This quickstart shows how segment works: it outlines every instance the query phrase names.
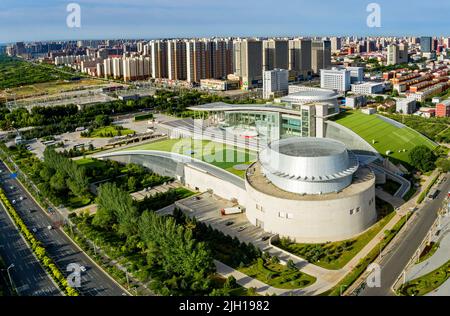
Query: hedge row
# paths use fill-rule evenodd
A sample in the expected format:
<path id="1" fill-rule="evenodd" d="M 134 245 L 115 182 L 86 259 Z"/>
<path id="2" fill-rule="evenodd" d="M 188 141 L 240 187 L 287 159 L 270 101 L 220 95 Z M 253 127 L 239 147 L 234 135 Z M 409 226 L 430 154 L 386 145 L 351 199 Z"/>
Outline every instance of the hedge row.
<path id="1" fill-rule="evenodd" d="M 38 259 L 61 289 L 69 296 L 80 296 L 77 290 L 69 286 L 67 280 L 58 268 L 53 261 L 48 255 L 45 248 L 42 245 L 30 231 L 25 224 L 20 216 L 14 208 L 4 193 L 4 192 L 0 187 L 0 198 L 3 203 L 5 208 L 13 219 L 22 234 L 23 235 Z"/>
<path id="2" fill-rule="evenodd" d="M 149 119 L 153 119 L 153 114 L 150 113 L 150 114 L 139 115 L 134 117 L 134 120 L 137 121 L 141 121 Z"/>

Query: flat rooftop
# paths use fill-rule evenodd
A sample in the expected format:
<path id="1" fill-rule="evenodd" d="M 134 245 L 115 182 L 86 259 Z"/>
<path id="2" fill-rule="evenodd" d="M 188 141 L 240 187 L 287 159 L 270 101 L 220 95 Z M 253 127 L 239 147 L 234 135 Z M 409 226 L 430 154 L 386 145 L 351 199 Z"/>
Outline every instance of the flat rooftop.
<path id="1" fill-rule="evenodd" d="M 259 162 L 256 162 L 247 169 L 246 176 L 246 180 L 252 187 L 258 191 L 268 195 L 283 199 L 303 201 L 318 201 L 333 200 L 345 198 L 355 195 L 370 188 L 375 183 L 375 176 L 371 169 L 366 167 L 359 168 L 354 175 L 354 178 L 352 184 L 341 191 L 337 193 L 330 193 L 319 195 L 305 195 L 289 192 L 281 189 L 270 182 L 269 179 L 264 176 L 261 170 L 261 166 Z"/>

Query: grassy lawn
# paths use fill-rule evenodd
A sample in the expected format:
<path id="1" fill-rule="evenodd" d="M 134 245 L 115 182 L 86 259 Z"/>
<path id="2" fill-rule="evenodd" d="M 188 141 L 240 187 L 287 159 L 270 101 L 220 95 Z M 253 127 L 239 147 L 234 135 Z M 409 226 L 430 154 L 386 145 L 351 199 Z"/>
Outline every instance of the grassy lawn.
<path id="1" fill-rule="evenodd" d="M 87 168 L 101 168 L 104 166 L 104 162 L 100 160 L 89 158 L 82 158 L 84 159 L 73 160 L 79 165 L 81 165 L 86 167 Z"/>
<path id="2" fill-rule="evenodd" d="M 421 134 L 409 128 L 399 128 L 383 120 L 376 115 L 365 115 L 358 111 L 348 111 L 344 114 L 340 115 L 336 122 L 350 129 L 359 135 L 375 148 L 379 153 L 386 157 L 386 151 L 390 151 L 394 152 L 388 156 L 403 162 L 410 163 L 408 155 L 413 148 L 420 145 L 424 145 L 432 149 L 436 147 L 431 141 Z M 371 142 L 375 140 L 374 144 Z"/>
<path id="3" fill-rule="evenodd" d="M 89 198 L 88 198 L 73 197 L 69 198 L 67 207 L 70 209 L 77 209 L 88 205 L 93 201 Z"/>
<path id="4" fill-rule="evenodd" d="M 376 202 L 379 215 L 383 218 L 380 220 L 368 230 L 360 236 L 348 240 L 321 244 L 317 244 L 295 243 L 287 239 L 282 239 L 275 245 L 283 249 L 307 260 L 312 263 L 327 269 L 336 270 L 343 267 L 372 240 L 393 217 L 395 214 L 391 205 L 381 200 L 377 199 Z"/>
<path id="5" fill-rule="evenodd" d="M 423 276 L 416 279 L 410 281 L 401 286 L 398 291 L 401 295 L 412 296 L 421 296 L 426 294 L 436 289 L 444 283 L 450 276 L 450 260 L 447 263 L 435 270 Z"/>
<path id="6" fill-rule="evenodd" d="M 99 128 L 92 131 L 89 136 L 91 138 L 103 138 L 119 136 L 123 136 L 133 134 L 135 133 L 135 131 L 128 129 L 123 129 L 119 128 L 116 126 L 104 126 L 106 127 Z"/>
<path id="7" fill-rule="evenodd" d="M 192 157 L 209 163 L 220 168 L 228 171 L 240 177 L 244 177 L 245 171 L 235 169 L 234 166 L 242 164 L 250 164 L 256 160 L 256 154 L 254 151 L 246 150 L 236 147 L 206 140 L 178 139 L 170 139 L 156 142 L 155 142 L 126 149 L 127 151 L 132 150 L 155 150 L 169 152 L 173 152 Z"/>
<path id="8" fill-rule="evenodd" d="M 240 268 L 238 270 L 243 273 L 253 278 L 255 278 L 267 284 L 276 288 L 287 289 L 296 289 L 303 288 L 314 283 L 317 280 L 314 277 L 296 270 L 291 270 L 285 266 L 278 263 L 269 263 L 265 262 L 262 267 L 261 264 L 256 263 L 248 267 Z"/>
<path id="9" fill-rule="evenodd" d="M 54 81 L 22 86 L 10 89 L 9 94 L 15 94 L 17 99 L 32 97 L 36 95 L 45 95 L 47 96 L 69 91 L 72 91 L 97 86 L 104 85 L 104 82 L 94 79 L 84 79 L 77 81 L 69 82 L 61 80 Z"/>

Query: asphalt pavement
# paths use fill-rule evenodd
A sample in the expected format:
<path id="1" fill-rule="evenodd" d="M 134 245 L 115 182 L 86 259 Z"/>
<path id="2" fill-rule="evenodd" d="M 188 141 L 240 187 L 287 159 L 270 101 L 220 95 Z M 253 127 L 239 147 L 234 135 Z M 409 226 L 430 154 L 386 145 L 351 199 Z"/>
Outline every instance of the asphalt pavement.
<path id="1" fill-rule="evenodd" d="M 65 276 L 71 275 L 71 271 L 67 272 L 67 268 L 71 263 L 78 264 L 86 268 L 86 272 L 81 272 L 81 287 L 77 288 L 81 295 L 92 296 L 121 296 L 126 294 L 122 288 L 118 285 L 104 272 L 94 264 L 90 258 L 75 245 L 72 242 L 57 226 L 60 219 L 55 213 L 51 214 L 41 209 L 38 205 L 16 179 L 11 178 L 10 174 L 3 162 L 0 162 L 0 169 L 4 170 L 0 175 L 4 190 L 10 201 L 16 200 L 15 208 L 22 218 L 27 226 L 31 230 L 36 229 L 35 235 L 38 240 L 42 242 L 49 255 L 55 262 Z M 48 229 L 49 225 L 54 228 Z"/>
<path id="2" fill-rule="evenodd" d="M 13 223 L 3 206 L 0 203 L 0 254 L 8 268 L 13 263 L 15 265 L 9 270 L 13 284 L 19 296 L 58 296 L 62 294 L 39 263 Z"/>
<path id="3" fill-rule="evenodd" d="M 421 243 L 428 233 L 437 216 L 439 210 L 450 189 L 450 177 L 447 175 L 447 180 L 436 188 L 441 192 L 434 200 L 426 201 L 424 206 L 419 210 L 415 222 L 411 223 L 408 229 L 395 249 L 383 258 L 381 268 L 381 287 L 375 288 L 366 287 L 358 294 L 362 296 L 383 296 L 394 295 L 391 288 L 394 283 L 415 253 Z"/>

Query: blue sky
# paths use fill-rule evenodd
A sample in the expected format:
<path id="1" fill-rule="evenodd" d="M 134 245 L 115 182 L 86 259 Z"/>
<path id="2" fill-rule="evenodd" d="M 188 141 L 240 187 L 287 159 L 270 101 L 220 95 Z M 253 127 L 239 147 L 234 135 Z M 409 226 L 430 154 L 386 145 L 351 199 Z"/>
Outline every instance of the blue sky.
<path id="1" fill-rule="evenodd" d="M 0 0 L 0 43 L 17 41 L 71 39 L 185 37 L 202 36 L 252 36 L 341 35 L 450 35 L 450 1 L 446 0 L 327 0 L 38 0 Z M 81 7 L 81 28 L 73 29 L 66 27 L 66 5 L 72 2 L 78 3 Z M 367 15 L 366 6 L 373 1 L 381 5 L 381 28 L 369 28 L 366 24 Z"/>

